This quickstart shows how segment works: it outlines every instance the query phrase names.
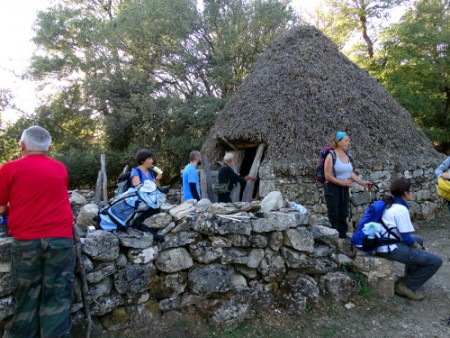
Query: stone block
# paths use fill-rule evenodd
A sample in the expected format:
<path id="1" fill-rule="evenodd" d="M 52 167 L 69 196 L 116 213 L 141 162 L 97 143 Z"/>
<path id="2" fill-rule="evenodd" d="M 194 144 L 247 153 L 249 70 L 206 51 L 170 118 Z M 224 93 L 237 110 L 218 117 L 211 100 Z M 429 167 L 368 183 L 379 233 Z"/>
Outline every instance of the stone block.
<path id="1" fill-rule="evenodd" d="M 267 212 L 275 210 L 278 210 L 284 207 L 285 203 L 281 192 L 277 191 L 271 191 L 261 202 L 261 211 L 263 212 Z"/>
<path id="2" fill-rule="evenodd" d="M 369 290 L 379 296 L 388 298 L 394 296 L 394 287 L 396 276 L 393 262 L 389 260 L 373 255 L 358 254 L 355 259 L 353 266 L 354 270 L 362 274 L 367 277 Z"/>

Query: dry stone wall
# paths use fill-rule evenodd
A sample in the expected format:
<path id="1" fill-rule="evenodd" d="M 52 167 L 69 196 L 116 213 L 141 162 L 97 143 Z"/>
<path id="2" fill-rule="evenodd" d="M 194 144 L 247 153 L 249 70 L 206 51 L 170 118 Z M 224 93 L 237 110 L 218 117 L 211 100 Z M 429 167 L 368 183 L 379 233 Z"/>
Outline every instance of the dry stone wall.
<path id="1" fill-rule="evenodd" d="M 271 210 L 284 197 L 278 193 L 272 201 L 266 201 L 275 195 L 268 196 L 261 211 L 259 203 L 239 204 L 241 212 L 237 212 L 235 205 L 211 204 L 207 199 L 195 203 L 191 200 L 179 206 L 164 204 L 161 213 L 153 216 L 145 221 L 145 225 L 165 238 L 164 242 L 156 242 L 150 233 L 130 228 L 125 231 L 109 232 L 87 229 L 98 209 L 95 205 L 89 204 L 82 206 L 73 201 L 74 209 L 78 210 L 76 221 L 76 230 L 81 236 L 82 260 L 90 295 L 89 309 L 93 319 L 93 337 L 104 331 L 116 331 L 132 327 L 149 327 L 157 324 L 158 318 L 172 312 L 188 312 L 195 311 L 204 315 L 215 326 L 232 329 L 258 312 L 280 307 L 294 315 L 302 315 L 306 309 L 318 306 L 322 300 L 341 302 L 347 302 L 359 292 L 360 283 L 340 271 L 341 264 L 351 264 L 352 259 L 339 250 L 338 232 L 324 225 L 324 218 L 307 212 L 303 214 L 290 209 Z M 3 330 L 7 329 L 15 306 L 10 271 L 10 250 L 11 238 L 1 238 L 0 243 L 0 318 Z M 72 309 L 74 336 L 81 336 L 86 327 L 81 280 L 77 272 Z"/>
<path id="2" fill-rule="evenodd" d="M 425 219 L 434 218 L 437 212 L 441 210 L 443 204 L 442 200 L 436 192 L 436 181 L 433 167 L 425 167 L 404 169 L 400 170 L 395 166 L 380 166 L 369 169 L 359 169 L 355 170 L 362 179 L 371 181 L 376 183 L 379 188 L 378 192 L 369 192 L 354 182 L 351 192 L 352 210 L 355 219 L 359 219 L 361 214 L 367 206 L 381 195 L 389 192 L 390 183 L 394 180 L 403 177 L 411 180 L 415 192 L 414 197 L 414 201 L 410 201 L 411 212 L 414 217 L 418 219 Z M 322 214 L 326 214 L 326 205 L 323 196 L 322 184 L 316 182 L 313 175 L 309 172 L 300 168 L 292 167 L 289 173 L 282 173 L 278 172 L 275 166 L 268 165 L 259 169 L 260 184 L 259 193 L 262 198 L 272 191 L 277 190 L 281 192 L 287 199 L 295 201 L 305 206 L 314 213 Z"/>

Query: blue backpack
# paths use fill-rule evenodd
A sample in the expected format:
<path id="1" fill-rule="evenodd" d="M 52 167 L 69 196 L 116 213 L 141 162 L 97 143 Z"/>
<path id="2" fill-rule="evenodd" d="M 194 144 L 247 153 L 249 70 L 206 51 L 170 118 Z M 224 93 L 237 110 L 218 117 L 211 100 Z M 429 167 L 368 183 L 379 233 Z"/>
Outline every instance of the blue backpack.
<path id="1" fill-rule="evenodd" d="M 382 220 L 382 215 L 386 208 L 386 203 L 382 200 L 373 203 L 367 207 L 358 224 L 357 228 L 354 233 L 351 240 L 352 245 L 362 252 L 369 253 L 375 251 L 375 249 L 381 246 L 393 244 L 401 242 L 400 237 L 392 231 L 395 228 L 388 228 Z M 387 231 L 382 236 L 379 234 L 375 236 L 367 234 L 364 227 L 371 222 L 382 224 L 380 225 Z M 391 234 L 394 238 L 390 238 Z"/>

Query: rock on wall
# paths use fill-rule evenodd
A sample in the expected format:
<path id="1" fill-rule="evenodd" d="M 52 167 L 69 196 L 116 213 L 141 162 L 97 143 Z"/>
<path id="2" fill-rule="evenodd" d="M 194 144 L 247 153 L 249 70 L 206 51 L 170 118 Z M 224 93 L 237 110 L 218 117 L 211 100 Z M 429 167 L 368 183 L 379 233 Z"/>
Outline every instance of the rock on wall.
<path id="1" fill-rule="evenodd" d="M 271 210 L 270 202 L 264 204 L 266 212 L 257 211 L 260 203 L 240 204 L 240 209 L 254 212 L 240 212 L 232 205 L 216 204 L 203 200 L 196 204 L 190 202 L 179 206 L 164 205 L 161 213 L 153 216 L 145 221 L 146 225 L 165 238 L 164 243 L 156 242 L 150 233 L 129 228 L 125 231 L 106 232 L 101 230 L 87 231 L 96 212 L 95 205 L 89 204 L 80 208 L 76 226 L 82 237 L 82 259 L 91 298 L 89 309 L 94 321 L 93 331 L 106 330 L 115 331 L 127 328 L 151 325 L 162 314 L 173 311 L 198 311 L 206 316 L 214 326 L 226 328 L 233 328 L 259 311 L 267 310 L 274 306 L 284 307 L 289 314 L 298 315 L 303 314 L 306 308 L 318 306 L 322 299 L 339 302 L 348 300 L 358 293 L 360 287 L 359 282 L 340 272 L 340 264 L 351 262 L 350 258 L 337 251 L 338 233 L 334 230 L 322 225 L 323 219 L 308 212 L 303 214 L 290 209 Z M 14 307 L 11 283 L 9 250 L 12 238 L 2 238 L 0 242 L 0 319 L 6 329 Z M 76 278 L 72 309 L 74 331 L 80 334 L 85 328 L 83 300 L 80 277 Z M 278 200 L 271 205 L 278 205 Z M 283 198 L 279 193 L 277 198 Z"/>

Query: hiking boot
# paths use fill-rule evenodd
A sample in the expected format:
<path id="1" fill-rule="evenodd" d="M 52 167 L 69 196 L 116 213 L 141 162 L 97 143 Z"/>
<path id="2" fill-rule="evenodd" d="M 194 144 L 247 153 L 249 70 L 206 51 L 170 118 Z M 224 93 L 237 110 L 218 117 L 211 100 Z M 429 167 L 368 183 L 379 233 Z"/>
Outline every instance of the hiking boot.
<path id="1" fill-rule="evenodd" d="M 419 301 L 423 300 L 424 296 L 423 295 L 412 290 L 405 285 L 402 279 L 395 284 L 395 293 L 399 295 L 404 296 L 411 300 Z"/>

